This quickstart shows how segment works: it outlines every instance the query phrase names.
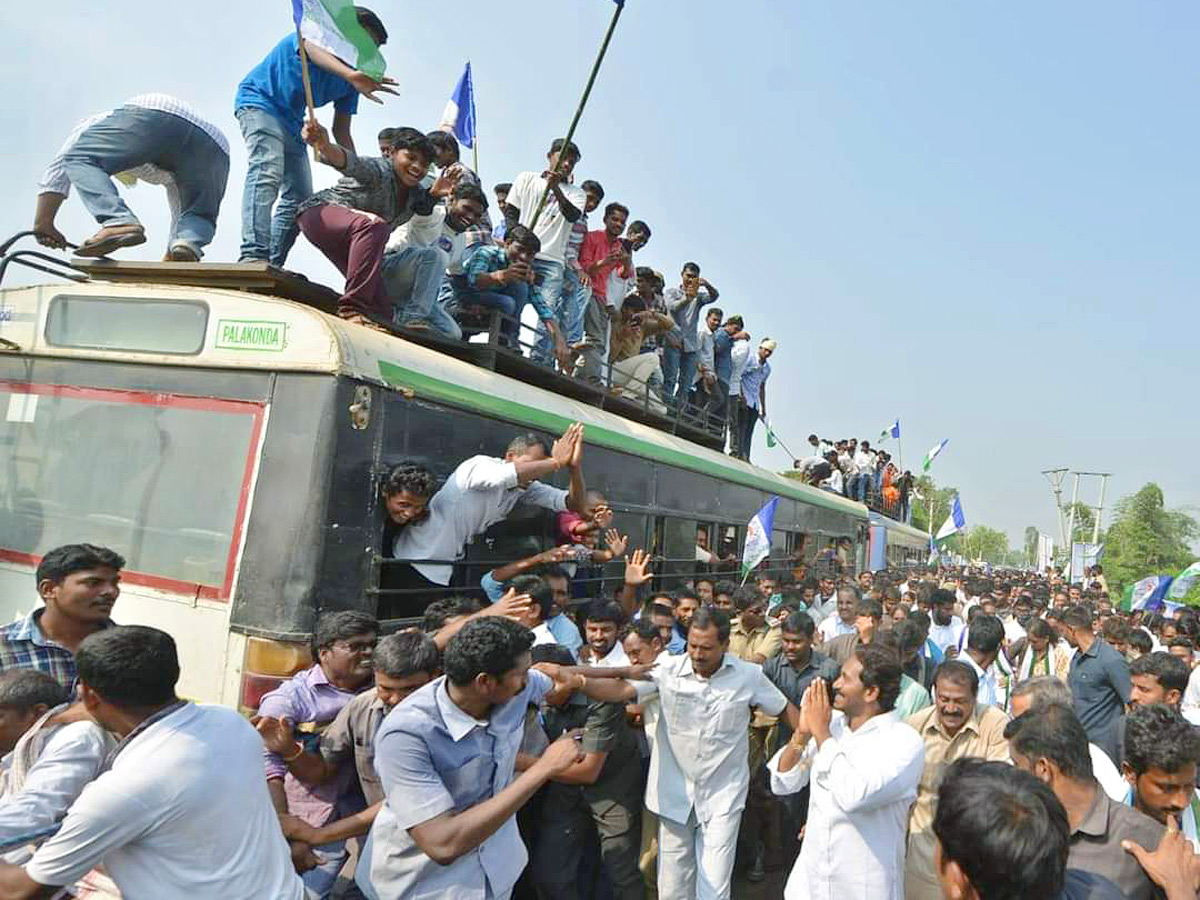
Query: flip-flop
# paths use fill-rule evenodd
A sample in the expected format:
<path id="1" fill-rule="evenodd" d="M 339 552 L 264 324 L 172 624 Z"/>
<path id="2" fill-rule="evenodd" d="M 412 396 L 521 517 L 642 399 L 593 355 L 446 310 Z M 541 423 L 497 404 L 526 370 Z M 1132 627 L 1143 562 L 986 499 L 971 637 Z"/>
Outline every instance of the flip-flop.
<path id="1" fill-rule="evenodd" d="M 75 251 L 74 256 L 87 258 L 102 257 L 121 248 L 136 246 L 145 243 L 146 239 L 144 231 L 132 231 L 114 234 L 96 241 L 86 241 Z"/>

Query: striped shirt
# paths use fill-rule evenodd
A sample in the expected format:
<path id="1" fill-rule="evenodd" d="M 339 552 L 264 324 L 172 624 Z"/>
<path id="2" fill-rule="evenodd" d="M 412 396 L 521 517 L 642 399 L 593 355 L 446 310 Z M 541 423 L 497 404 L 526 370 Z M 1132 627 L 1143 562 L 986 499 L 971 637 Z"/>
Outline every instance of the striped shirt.
<path id="1" fill-rule="evenodd" d="M 123 107 L 135 107 L 163 112 L 182 118 L 200 129 L 213 139 L 225 154 L 229 155 L 229 145 L 225 136 L 217 126 L 202 118 L 194 108 L 180 100 L 167 94 L 152 93 L 135 96 L 124 102 Z M 114 113 L 115 109 L 86 118 L 76 125 L 38 183 L 38 193 L 55 193 L 69 196 L 70 181 L 67 176 L 63 159 L 88 128 L 104 120 Z M 148 163 L 129 170 L 130 174 L 149 183 L 159 184 L 174 183 L 173 176 Z"/>
<path id="2" fill-rule="evenodd" d="M 40 627 L 40 619 L 45 610 L 39 607 L 28 615 L 0 629 L 0 672 L 15 668 L 31 668 L 39 670 L 53 677 L 68 690 L 74 691 L 78 678 L 74 657 L 72 652 L 46 636 Z M 109 621 L 104 627 L 113 624 Z"/>

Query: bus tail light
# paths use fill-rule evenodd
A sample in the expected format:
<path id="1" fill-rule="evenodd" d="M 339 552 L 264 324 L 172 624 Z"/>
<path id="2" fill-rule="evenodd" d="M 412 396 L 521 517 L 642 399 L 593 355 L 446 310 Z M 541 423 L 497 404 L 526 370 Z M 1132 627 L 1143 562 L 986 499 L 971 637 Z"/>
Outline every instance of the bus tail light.
<path id="1" fill-rule="evenodd" d="M 310 647 L 306 644 L 292 643 L 254 637 L 250 637 L 247 641 L 239 694 L 239 709 L 246 715 L 255 715 L 262 697 L 277 687 L 290 676 L 312 664 Z"/>

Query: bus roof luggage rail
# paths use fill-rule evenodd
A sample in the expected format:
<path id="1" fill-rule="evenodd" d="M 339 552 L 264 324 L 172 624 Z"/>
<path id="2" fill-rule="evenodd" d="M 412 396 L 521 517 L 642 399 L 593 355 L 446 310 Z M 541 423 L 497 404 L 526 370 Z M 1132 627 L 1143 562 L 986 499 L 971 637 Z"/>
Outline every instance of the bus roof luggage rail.
<path id="1" fill-rule="evenodd" d="M 10 248 L 23 238 L 35 235 L 34 230 L 19 231 L 0 246 L 0 286 L 11 262 L 57 277 L 65 278 L 77 282 L 87 282 L 90 278 L 73 270 L 69 262 L 39 250 L 31 249 L 11 250 Z M 72 249 L 77 245 L 68 244 Z"/>

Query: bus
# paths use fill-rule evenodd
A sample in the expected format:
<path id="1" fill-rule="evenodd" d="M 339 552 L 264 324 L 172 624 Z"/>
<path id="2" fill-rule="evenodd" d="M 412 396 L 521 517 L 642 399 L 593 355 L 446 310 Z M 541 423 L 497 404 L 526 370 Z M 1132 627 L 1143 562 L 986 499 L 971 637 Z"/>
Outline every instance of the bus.
<path id="1" fill-rule="evenodd" d="M 230 275 L 238 266 L 98 262 L 72 281 L 0 289 L 0 407 L 4 408 L 0 503 L 0 615 L 8 622 L 39 606 L 33 572 L 42 554 L 58 544 L 87 542 L 109 546 L 127 559 L 114 620 L 160 627 L 180 645 L 182 696 L 249 709 L 282 678 L 310 663 L 309 642 L 317 614 L 332 609 L 363 609 L 396 628 L 405 613 L 379 588 L 385 515 L 378 485 L 398 461 L 418 460 L 444 479 L 462 459 L 481 453 L 500 456 L 514 433 L 531 430 L 555 437 L 575 420 L 585 425 L 584 471 L 588 485 L 605 493 L 631 549 L 652 548 L 663 584 L 695 574 L 697 532 L 703 530 L 724 553 L 739 556 L 748 520 L 773 496 L 780 497 L 772 537 L 772 560 L 834 558 L 852 572 L 867 566 L 869 519 L 865 506 L 737 460 L 685 438 L 417 343 L 343 321 L 312 302 L 283 298 L 279 270 L 270 278 Z M 537 512 L 516 514 L 475 540 L 460 563 L 474 578 L 494 564 L 546 548 L 551 522 Z"/>

